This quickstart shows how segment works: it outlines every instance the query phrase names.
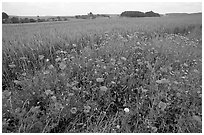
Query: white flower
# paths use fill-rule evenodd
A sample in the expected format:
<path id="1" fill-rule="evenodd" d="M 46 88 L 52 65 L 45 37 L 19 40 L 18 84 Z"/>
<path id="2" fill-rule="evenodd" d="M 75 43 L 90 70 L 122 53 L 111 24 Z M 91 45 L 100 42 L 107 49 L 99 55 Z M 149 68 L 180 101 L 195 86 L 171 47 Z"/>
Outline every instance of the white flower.
<path id="1" fill-rule="evenodd" d="M 97 78 L 96 81 L 99 82 L 103 82 L 104 80 L 104 78 Z"/>
<path id="2" fill-rule="evenodd" d="M 71 110 L 70 110 L 72 114 L 76 114 L 77 112 L 77 108 L 76 107 L 72 107 Z"/>
<path id="3" fill-rule="evenodd" d="M 122 60 L 126 61 L 127 59 L 125 57 L 121 57 Z"/>
<path id="4" fill-rule="evenodd" d="M 57 100 L 56 96 L 52 96 L 51 98 L 55 103 Z"/>
<path id="5" fill-rule="evenodd" d="M 3 98 L 8 97 L 11 95 L 11 92 L 7 90 L 6 90 L 2 92 L 2 96 Z"/>
<path id="6" fill-rule="evenodd" d="M 25 60 L 29 58 L 26 57 L 20 57 L 20 60 Z"/>
<path id="7" fill-rule="evenodd" d="M 72 44 L 73 48 L 74 47 L 78 46 L 76 44 Z"/>
<path id="8" fill-rule="evenodd" d="M 167 79 L 163 78 L 164 79 L 158 80 L 155 82 L 161 84 L 167 83 L 169 83 L 171 82 Z"/>
<path id="9" fill-rule="evenodd" d="M 102 86 L 101 85 L 100 90 L 105 92 L 109 89 L 105 86 Z"/>
<path id="10" fill-rule="evenodd" d="M 129 108 L 124 108 L 124 111 L 127 113 L 130 111 Z"/>
<path id="11" fill-rule="evenodd" d="M 63 70 L 66 68 L 66 64 L 64 62 L 60 62 L 62 63 L 59 63 L 59 68 Z"/>
<path id="12" fill-rule="evenodd" d="M 16 67 L 16 65 L 14 64 L 10 64 L 9 67 L 12 68 Z"/>
<path id="13" fill-rule="evenodd" d="M 116 128 L 119 129 L 120 129 L 120 125 L 117 125 Z"/>
<path id="14" fill-rule="evenodd" d="M 49 69 L 53 69 L 54 67 L 52 64 L 48 66 Z"/>
<path id="15" fill-rule="evenodd" d="M 165 108 L 166 108 L 167 104 L 161 101 L 160 102 L 158 105 L 159 109 L 160 108 L 163 112 Z"/>
<path id="16" fill-rule="evenodd" d="M 84 105 L 84 113 L 89 113 L 91 109 L 91 107 L 86 105 L 85 107 Z"/>
<path id="17" fill-rule="evenodd" d="M 56 62 L 61 61 L 61 58 L 59 57 L 58 56 L 55 60 Z"/>
<path id="18" fill-rule="evenodd" d="M 41 61 L 44 57 L 44 55 L 40 55 L 38 56 Z"/>
<path id="19" fill-rule="evenodd" d="M 62 109 L 63 108 L 64 108 L 61 103 L 55 102 L 55 108 L 58 110 Z"/>
<path id="20" fill-rule="evenodd" d="M 16 84 L 21 84 L 21 81 L 17 80 L 12 81 Z"/>
<path id="21" fill-rule="evenodd" d="M 22 73 L 23 77 L 24 76 L 28 75 L 26 73 Z"/>
<path id="22" fill-rule="evenodd" d="M 46 90 L 45 93 L 46 95 L 50 95 L 48 94 L 53 95 L 54 93 L 54 92 L 50 90 Z"/>
<path id="23" fill-rule="evenodd" d="M 50 73 L 50 71 L 49 70 L 45 70 L 43 73 L 44 75 L 45 73 L 45 75 Z"/>

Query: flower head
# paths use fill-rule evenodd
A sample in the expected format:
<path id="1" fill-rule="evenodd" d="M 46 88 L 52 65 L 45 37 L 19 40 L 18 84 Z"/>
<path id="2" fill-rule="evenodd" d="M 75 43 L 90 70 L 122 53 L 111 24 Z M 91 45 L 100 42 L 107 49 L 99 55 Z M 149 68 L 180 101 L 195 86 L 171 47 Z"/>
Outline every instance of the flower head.
<path id="1" fill-rule="evenodd" d="M 101 91 L 105 92 L 109 89 L 105 86 L 101 86 L 100 89 Z"/>
<path id="2" fill-rule="evenodd" d="M 84 113 L 89 113 L 91 109 L 91 107 L 87 105 L 85 106 L 84 107 Z"/>
<path id="3" fill-rule="evenodd" d="M 167 104 L 161 101 L 160 102 L 158 105 L 159 109 L 160 108 L 163 112 L 165 108 L 166 108 Z"/>
<path id="4" fill-rule="evenodd" d="M 44 55 L 40 55 L 38 56 L 41 61 L 44 57 Z"/>
<path id="5" fill-rule="evenodd" d="M 130 111 L 129 108 L 124 108 L 124 111 L 127 113 Z"/>
<path id="6" fill-rule="evenodd" d="M 76 114 L 77 112 L 77 108 L 76 107 L 72 107 L 70 111 L 72 114 Z"/>
<path id="7" fill-rule="evenodd" d="M 104 80 L 104 78 L 97 78 L 96 81 L 99 82 L 103 82 Z"/>

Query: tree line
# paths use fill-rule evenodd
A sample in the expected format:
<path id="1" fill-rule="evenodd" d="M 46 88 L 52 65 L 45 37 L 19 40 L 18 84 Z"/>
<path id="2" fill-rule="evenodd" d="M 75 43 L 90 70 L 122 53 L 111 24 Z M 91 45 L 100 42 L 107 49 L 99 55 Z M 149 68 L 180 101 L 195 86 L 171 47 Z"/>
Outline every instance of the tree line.
<path id="1" fill-rule="evenodd" d="M 39 18 L 39 16 L 37 16 L 37 19 L 29 18 L 31 19 L 27 18 L 23 18 L 15 17 L 16 16 L 12 17 L 10 16 L 4 12 L 2 12 L 2 23 L 28 23 L 41 22 L 56 21 L 66 21 L 69 19 L 65 17 L 59 17 L 59 16 L 46 19 Z"/>
<path id="2" fill-rule="evenodd" d="M 160 14 L 156 13 L 155 13 L 152 11 L 147 12 L 143 13 L 145 12 L 135 11 L 125 11 L 121 13 L 120 16 L 123 17 L 160 17 Z"/>

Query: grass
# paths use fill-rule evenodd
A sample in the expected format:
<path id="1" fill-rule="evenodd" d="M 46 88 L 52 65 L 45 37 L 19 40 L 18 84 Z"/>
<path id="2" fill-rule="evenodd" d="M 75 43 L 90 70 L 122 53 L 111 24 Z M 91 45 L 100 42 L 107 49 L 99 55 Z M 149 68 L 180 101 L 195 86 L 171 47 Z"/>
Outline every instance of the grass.
<path id="1" fill-rule="evenodd" d="M 88 133 L 92 132 L 109 133 L 131 132 L 144 133 L 202 133 L 202 127 L 202 47 L 202 25 L 201 16 L 194 15 L 177 18 L 173 17 L 149 18 L 136 19 L 130 18 L 122 18 L 102 19 L 73 21 L 60 23 L 51 23 L 16 25 L 3 25 L 2 50 L 2 91 L 2 128 L 3 132 L 28 133 L 40 132 L 41 133 L 58 133 L 81 132 Z"/>

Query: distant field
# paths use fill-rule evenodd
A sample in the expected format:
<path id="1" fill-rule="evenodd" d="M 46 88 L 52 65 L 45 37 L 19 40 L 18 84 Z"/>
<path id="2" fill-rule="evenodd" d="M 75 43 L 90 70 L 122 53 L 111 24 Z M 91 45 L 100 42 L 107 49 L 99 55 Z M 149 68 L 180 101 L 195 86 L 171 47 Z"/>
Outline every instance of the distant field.
<path id="1" fill-rule="evenodd" d="M 166 16 L 154 18 L 127 18 L 123 17 L 101 18 L 86 20 L 72 19 L 66 22 L 52 22 L 28 24 L 2 24 L 2 96 L 3 100 L 2 113 L 2 128 L 3 132 L 41 132 L 53 133 L 68 132 L 73 132 L 88 133 L 92 132 L 113 133 L 129 132 L 146 133 L 189 133 L 202 132 L 202 15 L 188 15 L 181 17 Z"/>

